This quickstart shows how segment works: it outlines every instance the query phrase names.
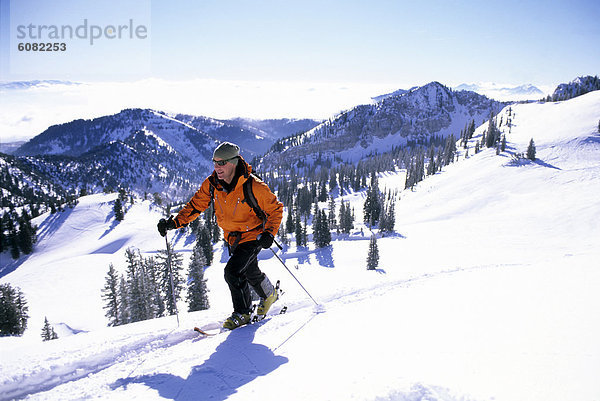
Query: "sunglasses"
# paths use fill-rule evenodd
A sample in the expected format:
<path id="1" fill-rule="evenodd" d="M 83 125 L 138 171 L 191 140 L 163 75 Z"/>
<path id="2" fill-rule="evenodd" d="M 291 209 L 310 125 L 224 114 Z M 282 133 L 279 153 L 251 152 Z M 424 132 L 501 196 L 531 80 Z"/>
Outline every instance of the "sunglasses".
<path id="1" fill-rule="evenodd" d="M 222 160 L 214 160 L 213 158 L 213 163 L 218 166 L 222 166 L 226 165 L 229 161 L 233 160 L 237 157 L 233 157 L 233 158 Z"/>

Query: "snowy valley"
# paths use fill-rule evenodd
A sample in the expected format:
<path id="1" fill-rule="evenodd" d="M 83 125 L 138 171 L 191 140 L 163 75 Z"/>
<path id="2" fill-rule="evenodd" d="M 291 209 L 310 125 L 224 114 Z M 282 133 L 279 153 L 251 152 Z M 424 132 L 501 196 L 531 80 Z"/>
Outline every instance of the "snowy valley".
<path id="1" fill-rule="evenodd" d="M 123 270 L 126 248 L 133 247 L 150 256 L 165 246 L 155 227 L 163 212 L 148 200 L 135 199 L 121 222 L 115 221 L 112 205 L 118 194 L 96 194 L 82 197 L 75 207 L 56 214 L 45 213 L 33 220 L 39 226 L 36 252 L 14 261 L 5 253 L 0 261 L 6 272 L 0 282 L 20 287 L 29 303 L 30 323 L 23 337 L 0 337 L 0 399 L 61 400 L 73 399 L 144 400 L 406 400 L 591 401 L 600 400 L 600 320 L 599 217 L 600 213 L 600 90 L 562 102 L 515 104 L 503 108 L 497 118 L 511 118 L 511 126 L 499 126 L 507 138 L 507 151 L 497 155 L 493 147 L 474 154 L 475 141 L 480 141 L 487 124 L 478 127 L 466 150 L 459 146 L 458 161 L 405 191 L 405 171 L 382 173 L 379 178 L 381 188 L 398 189 L 395 234 L 383 236 L 378 230 L 379 270 L 366 271 L 366 260 L 371 232 L 361 220 L 365 192 L 353 192 L 342 196 L 356 211 L 358 220 L 351 235 L 335 235 L 329 248 L 296 248 L 294 243 L 278 253 L 320 304 L 318 309 L 268 249 L 258 256 L 268 276 L 280 279 L 285 293 L 274 309 L 288 306 L 288 313 L 206 339 L 191 329 L 219 321 L 232 311 L 223 274 L 226 251 L 217 244 L 213 265 L 206 269 L 211 309 L 187 314 L 184 302 L 180 306 L 179 327 L 174 316 L 108 328 L 100 292 L 110 263 Z M 187 264 L 193 244 L 188 237 L 171 233 L 169 237 Z M 40 334 L 45 316 L 56 329 L 59 339 L 41 343 Z M 537 161 L 514 160 L 513 154 L 525 152 L 532 137 L 537 147 Z"/>

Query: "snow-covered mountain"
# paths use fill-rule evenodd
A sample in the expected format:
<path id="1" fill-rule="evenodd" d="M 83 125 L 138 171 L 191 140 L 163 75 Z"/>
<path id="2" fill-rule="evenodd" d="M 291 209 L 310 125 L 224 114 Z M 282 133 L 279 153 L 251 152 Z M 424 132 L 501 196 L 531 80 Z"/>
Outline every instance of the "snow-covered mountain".
<path id="1" fill-rule="evenodd" d="M 10 263 L 11 272 L 0 279 L 22 289 L 30 305 L 30 325 L 23 338 L 0 338 L 0 398 L 148 400 L 308 400 L 404 400 L 589 401 L 598 400 L 597 372 L 600 367 L 600 295 L 599 244 L 600 136 L 597 128 L 600 92 L 596 91 L 564 102 L 517 104 L 500 112 L 504 122 L 510 112 L 511 126 L 500 126 L 508 141 L 508 151 L 497 156 L 494 149 L 472 152 L 487 126 L 479 126 L 469 144 L 469 158 L 461 148 L 459 160 L 418 184 L 413 191 L 404 189 L 404 172 L 381 174 L 380 186 L 401 191 L 396 209 L 396 235 L 379 238 L 379 271 L 365 270 L 370 231 L 360 220 L 364 193 L 347 193 L 343 198 L 357 211 L 358 223 L 352 235 L 336 237 L 330 247 L 323 249 L 289 247 L 279 254 L 322 307 L 317 309 L 269 250 L 260 254 L 261 265 L 270 277 L 279 278 L 286 293 L 276 308 L 287 305 L 290 312 L 258 324 L 208 338 L 199 338 L 190 328 L 215 322 L 231 312 L 228 291 L 222 277 L 226 256 L 218 246 L 214 264 L 206 270 L 212 308 L 207 311 L 186 313 L 182 304 L 179 328 L 174 316 L 107 329 L 100 294 L 109 262 L 123 270 L 125 249 L 133 245 L 149 256 L 165 245 L 155 231 L 156 219 L 162 214 L 145 201 L 137 200 L 120 223 L 115 221 L 110 208 L 116 194 L 85 196 L 75 208 L 55 215 L 45 214 L 34 220 L 41 227 L 37 253 Z M 532 136 L 537 147 L 537 162 L 515 162 L 510 156 L 525 151 Z M 59 332 L 60 339 L 41 344 L 40 331 L 45 316 Z M 174 236 L 174 248 L 188 258 L 192 244 L 183 236 Z"/>
<path id="2" fill-rule="evenodd" d="M 394 96 L 401 95 L 405 94 L 417 88 L 419 88 L 415 86 L 407 90 L 401 89 L 399 89 L 390 93 L 376 96 L 371 98 L 376 102 L 378 102 L 386 98 Z"/>
<path id="3" fill-rule="evenodd" d="M 229 141 L 238 144 L 245 151 L 247 156 L 254 156 L 263 154 L 278 140 L 296 133 L 306 131 L 316 126 L 319 122 L 308 119 L 286 119 L 254 120 L 239 118 L 228 120 L 218 120 L 207 117 L 183 115 L 179 114 L 174 117 L 180 121 L 185 122 L 195 128 L 223 141 Z"/>
<path id="4" fill-rule="evenodd" d="M 18 159 L 1 156 L 2 160 L 16 170 L 27 164 L 27 170 L 35 175 L 49 178 L 55 185 L 74 190 L 84 188 L 96 192 L 105 188 L 127 188 L 138 193 L 153 192 L 163 193 L 172 199 L 187 195 L 196 189 L 201 182 L 212 169 L 212 152 L 218 143 L 225 140 L 237 142 L 242 148 L 242 154 L 249 159 L 267 149 L 278 139 L 289 132 L 289 128 L 301 130 L 314 127 L 318 122 L 310 120 L 275 120 L 257 121 L 255 125 L 243 120 L 231 122 L 185 115 L 172 115 L 148 109 L 126 109 L 117 114 L 89 120 L 76 120 L 69 123 L 52 126 L 20 147 L 13 153 Z M 259 124 L 270 124 L 264 131 Z"/>
<path id="5" fill-rule="evenodd" d="M 25 166 L 37 176 L 49 178 L 55 185 L 67 190 L 77 191 L 83 188 L 95 192 L 110 189 L 124 188 L 140 193 L 151 192 L 166 193 L 172 199 L 192 192 L 211 169 L 211 157 L 218 140 L 205 133 L 161 113 L 151 110 L 129 109 L 112 116 L 107 116 L 91 120 L 77 120 L 70 123 L 52 126 L 20 147 L 14 154 L 17 159 L 3 158 L 14 168 Z"/>
<path id="6" fill-rule="evenodd" d="M 4 142 L 0 143 L 0 153 L 11 154 L 24 144 L 27 141 L 17 141 L 15 142 Z"/>
<path id="7" fill-rule="evenodd" d="M 10 209 L 11 204 L 13 208 L 27 204 L 32 205 L 39 205 L 43 204 L 47 206 L 54 203 L 60 205 L 68 202 L 68 189 L 57 183 L 55 179 L 40 169 L 27 158 L 19 158 L 8 155 L 0 155 L 0 190 L 2 194 L 2 207 Z"/>
<path id="8" fill-rule="evenodd" d="M 157 111 L 146 109 L 126 109 L 117 114 L 89 120 L 77 120 L 64 124 L 52 126 L 23 145 L 14 154 L 18 156 L 50 155 L 79 156 L 100 147 L 109 145 L 116 142 L 128 142 L 136 132 L 143 131 L 156 138 L 160 146 L 167 147 L 188 159 L 194 158 L 204 154 L 206 149 L 213 147 L 216 140 L 205 133 Z"/>
<path id="9" fill-rule="evenodd" d="M 539 88 L 531 84 L 524 84 L 515 86 L 486 82 L 481 82 L 479 83 L 463 83 L 453 88 L 454 90 L 459 91 L 463 90 L 475 92 L 500 101 L 513 101 L 538 100 L 544 97 L 547 94 Z"/>
<path id="10" fill-rule="evenodd" d="M 558 85 L 552 95 L 548 97 L 548 100 L 555 101 L 567 100 L 590 92 L 600 90 L 600 78 L 597 76 L 581 76 L 583 77 L 578 77 L 571 82 Z"/>
<path id="11" fill-rule="evenodd" d="M 307 132 L 279 141 L 263 159 L 264 165 L 290 166 L 313 161 L 317 159 L 325 159 L 352 162 L 356 162 L 370 155 L 379 154 L 391 151 L 394 147 L 403 146 L 410 140 L 426 139 L 434 135 L 444 137 L 454 134 L 457 139 L 462 129 L 473 120 L 477 126 L 493 112 L 496 113 L 505 105 L 475 93 L 465 91 L 455 92 L 436 81 L 402 94 L 387 97 L 373 105 L 361 105 L 338 115 Z"/>

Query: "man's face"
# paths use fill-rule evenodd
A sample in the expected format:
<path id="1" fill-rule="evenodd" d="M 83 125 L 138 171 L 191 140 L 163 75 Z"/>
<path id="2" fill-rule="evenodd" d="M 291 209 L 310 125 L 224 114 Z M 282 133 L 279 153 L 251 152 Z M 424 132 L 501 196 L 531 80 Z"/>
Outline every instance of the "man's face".
<path id="1" fill-rule="evenodd" d="M 218 178 L 224 181 L 229 184 L 232 181 L 235 174 L 236 166 L 230 162 L 224 164 L 226 165 L 221 166 L 216 163 L 214 165 L 214 169 L 216 173 Z M 214 161 L 219 161 L 224 159 L 219 158 L 215 158 Z"/>

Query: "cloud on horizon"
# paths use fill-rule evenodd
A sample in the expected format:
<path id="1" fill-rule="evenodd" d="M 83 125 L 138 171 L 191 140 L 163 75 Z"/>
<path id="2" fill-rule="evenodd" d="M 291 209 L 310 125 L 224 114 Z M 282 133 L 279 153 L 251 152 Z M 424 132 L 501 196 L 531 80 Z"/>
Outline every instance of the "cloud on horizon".
<path id="1" fill-rule="evenodd" d="M 0 89 L 0 136 L 3 142 L 29 139 L 39 134 L 52 125 L 64 123 L 77 119 L 89 119 L 116 113 L 126 108 L 149 108 L 171 113 L 181 113 L 206 116 L 219 119 L 241 117 L 260 119 L 273 118 L 304 118 L 325 119 L 353 106 L 372 102 L 371 96 L 390 91 L 392 85 L 374 84 L 324 83 L 306 82 L 259 82 L 198 79 L 187 81 L 167 81 L 156 78 L 132 82 L 75 83 L 60 81 L 40 81 L 30 84 L 11 85 L 5 82 Z"/>

